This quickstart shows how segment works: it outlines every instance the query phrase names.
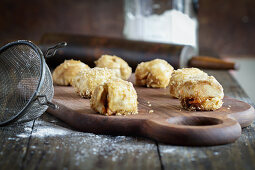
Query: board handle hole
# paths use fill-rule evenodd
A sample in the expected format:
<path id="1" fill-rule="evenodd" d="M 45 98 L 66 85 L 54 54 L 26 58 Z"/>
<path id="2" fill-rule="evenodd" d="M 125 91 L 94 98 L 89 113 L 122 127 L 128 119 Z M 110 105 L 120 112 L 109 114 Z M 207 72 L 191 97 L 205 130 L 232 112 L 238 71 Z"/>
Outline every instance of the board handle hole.
<path id="1" fill-rule="evenodd" d="M 191 126 L 209 126 L 221 124 L 223 123 L 223 121 L 219 119 L 211 117 L 192 116 L 191 117 L 183 116 L 177 116 L 179 117 L 174 117 L 167 120 L 170 124 L 182 125 Z"/>

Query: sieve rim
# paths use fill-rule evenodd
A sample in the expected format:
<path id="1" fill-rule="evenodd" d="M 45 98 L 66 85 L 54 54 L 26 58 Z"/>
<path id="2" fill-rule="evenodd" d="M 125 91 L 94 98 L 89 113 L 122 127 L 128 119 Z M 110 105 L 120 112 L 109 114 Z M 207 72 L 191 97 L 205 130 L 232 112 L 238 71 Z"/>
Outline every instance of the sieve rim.
<path id="1" fill-rule="evenodd" d="M 33 43 L 32 41 L 26 40 L 16 40 L 18 41 L 11 42 L 5 45 L 0 48 L 1 53 L 8 48 L 15 45 L 20 45 L 22 44 L 30 46 L 40 57 L 40 73 L 39 82 L 36 89 L 33 94 L 30 98 L 25 106 L 15 115 L 9 119 L 2 122 L 0 122 L 0 126 L 3 126 L 15 121 L 20 117 L 23 115 L 24 115 L 25 111 L 29 108 L 32 103 L 36 98 L 37 94 L 43 83 L 45 75 L 45 61 L 44 56 L 40 48 Z"/>

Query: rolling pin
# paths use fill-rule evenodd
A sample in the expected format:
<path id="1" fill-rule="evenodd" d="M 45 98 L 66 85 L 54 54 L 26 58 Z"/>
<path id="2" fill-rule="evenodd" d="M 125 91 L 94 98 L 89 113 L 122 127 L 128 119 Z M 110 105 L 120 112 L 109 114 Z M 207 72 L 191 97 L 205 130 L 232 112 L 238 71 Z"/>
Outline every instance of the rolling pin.
<path id="1" fill-rule="evenodd" d="M 202 56 L 198 56 L 198 54 L 194 47 L 185 45 L 179 45 L 171 44 L 140 41 L 112 38 L 93 36 L 49 33 L 43 35 L 39 43 L 39 45 L 43 52 L 51 46 L 59 42 L 67 42 L 67 47 L 58 50 L 54 57 L 46 58 L 47 64 L 52 68 L 54 68 L 61 63 L 66 59 L 72 59 L 79 60 L 87 64 L 91 67 L 95 66 L 94 62 L 102 55 L 106 54 L 111 55 L 115 55 L 127 61 L 134 71 L 137 65 L 142 62 L 152 60 L 156 58 L 164 59 L 172 65 L 175 69 L 179 68 L 190 67 L 195 67 L 209 69 L 222 69 L 226 70 L 231 69 L 237 69 L 237 65 L 235 63 L 215 58 Z"/>

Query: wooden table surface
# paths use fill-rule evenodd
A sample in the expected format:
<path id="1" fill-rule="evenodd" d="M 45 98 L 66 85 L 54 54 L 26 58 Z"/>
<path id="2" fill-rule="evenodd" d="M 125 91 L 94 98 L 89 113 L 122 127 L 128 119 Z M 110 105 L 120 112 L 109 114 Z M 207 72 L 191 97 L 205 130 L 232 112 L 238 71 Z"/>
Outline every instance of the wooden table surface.
<path id="1" fill-rule="evenodd" d="M 148 139 L 136 137 L 134 137 L 98 135 L 76 131 L 64 123 L 47 113 L 37 119 L 17 126 L 2 127 L 0 131 L 0 169 L 6 170 L 19 169 L 114 169 L 185 169 L 197 170 L 204 169 L 255 169 L 255 136 L 254 123 L 243 130 L 242 135 L 235 143 L 226 145 L 207 147 L 188 147 L 165 145 Z M 225 95 L 230 96 L 254 105 L 238 84 L 227 71 L 214 71 L 206 70 L 209 74 L 214 75 L 223 86 Z"/>

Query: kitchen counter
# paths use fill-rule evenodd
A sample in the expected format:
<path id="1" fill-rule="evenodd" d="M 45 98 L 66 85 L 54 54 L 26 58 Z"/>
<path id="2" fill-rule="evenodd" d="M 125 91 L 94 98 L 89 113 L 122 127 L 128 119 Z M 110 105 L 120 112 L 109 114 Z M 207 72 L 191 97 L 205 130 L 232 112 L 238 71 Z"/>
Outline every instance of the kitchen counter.
<path id="1" fill-rule="evenodd" d="M 47 113 L 37 119 L 17 126 L 2 127 L 0 133 L 0 169 L 12 170 L 13 169 L 102 169 L 182 169 L 192 169 L 197 170 L 208 169 L 255 169 L 255 123 L 248 127 L 243 129 L 241 137 L 234 143 L 225 145 L 209 147 L 188 147 L 165 145 L 148 139 L 137 137 L 98 135 L 76 131 L 61 121 Z M 225 94 L 227 96 L 233 97 L 248 103 L 254 105 L 250 99 L 232 76 L 226 71 L 218 71 L 204 70 L 215 77 L 223 85 Z"/>

